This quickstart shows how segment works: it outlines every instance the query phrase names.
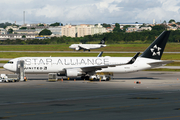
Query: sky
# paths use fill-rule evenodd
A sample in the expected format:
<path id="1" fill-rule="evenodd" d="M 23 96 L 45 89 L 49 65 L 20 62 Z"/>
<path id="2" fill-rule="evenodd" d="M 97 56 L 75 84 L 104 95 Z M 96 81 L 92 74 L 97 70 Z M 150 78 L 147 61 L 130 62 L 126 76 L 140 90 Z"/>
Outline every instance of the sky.
<path id="1" fill-rule="evenodd" d="M 109 24 L 116 23 L 136 23 L 134 22 L 143 23 L 148 23 L 152 24 L 154 18 L 157 23 L 161 23 L 165 20 L 167 23 L 170 19 L 174 19 L 176 22 L 180 22 L 180 0 L 0 0 L 0 23 L 8 22 L 13 23 L 16 21 L 17 24 L 22 25 L 23 23 L 23 13 L 25 10 L 25 23 L 29 24 L 38 23 L 45 23 L 49 24 L 57 22 L 60 22 L 64 24 L 90 24 L 105 23 Z"/>

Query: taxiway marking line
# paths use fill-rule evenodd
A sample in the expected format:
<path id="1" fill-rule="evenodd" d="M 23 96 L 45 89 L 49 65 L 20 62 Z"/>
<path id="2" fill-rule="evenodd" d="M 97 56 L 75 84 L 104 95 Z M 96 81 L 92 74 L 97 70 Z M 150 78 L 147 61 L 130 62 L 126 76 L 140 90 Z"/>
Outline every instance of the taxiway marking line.
<path id="1" fill-rule="evenodd" d="M 164 104 L 171 104 L 169 103 L 161 103 Z"/>
<path id="2" fill-rule="evenodd" d="M 134 107 L 145 106 L 143 104 L 141 105 L 134 105 Z"/>
<path id="3" fill-rule="evenodd" d="M 71 111 L 58 111 L 60 112 L 55 112 L 58 113 L 67 113 Z"/>
<path id="4" fill-rule="evenodd" d="M 124 108 L 129 107 L 131 106 L 121 106 L 118 108 Z"/>
<path id="5" fill-rule="evenodd" d="M 28 116 L 37 115 L 35 114 L 25 114 L 23 115 L 20 116 Z"/>
<path id="6" fill-rule="evenodd" d="M 147 104 L 150 105 L 157 105 L 157 103 L 153 103 L 155 104 Z"/>
<path id="7" fill-rule="evenodd" d="M 91 110 L 101 110 L 103 108 L 96 108 L 94 109 L 88 109 Z"/>
<path id="8" fill-rule="evenodd" d="M 3 116 L 6 117 L 10 118 L 13 117 L 17 117 L 17 115 L 12 115 L 10 116 Z"/>
<path id="9" fill-rule="evenodd" d="M 106 107 L 108 108 L 103 108 L 106 109 L 114 109 L 118 107 Z"/>
<path id="10" fill-rule="evenodd" d="M 74 110 L 74 112 L 82 112 L 87 110 Z"/>
<path id="11" fill-rule="evenodd" d="M 46 113 L 39 113 L 42 114 L 53 114 L 53 112 L 48 112 Z"/>

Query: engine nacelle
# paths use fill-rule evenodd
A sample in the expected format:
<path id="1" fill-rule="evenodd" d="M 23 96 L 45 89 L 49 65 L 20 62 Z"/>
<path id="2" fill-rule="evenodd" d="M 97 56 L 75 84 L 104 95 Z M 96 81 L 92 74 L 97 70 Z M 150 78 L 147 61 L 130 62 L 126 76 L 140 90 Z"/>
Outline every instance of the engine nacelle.
<path id="1" fill-rule="evenodd" d="M 81 48 L 77 47 L 76 46 L 75 50 L 79 50 Z"/>
<path id="2" fill-rule="evenodd" d="M 81 73 L 76 69 L 66 69 L 66 76 L 69 77 L 78 77 L 76 76 L 81 75 Z"/>

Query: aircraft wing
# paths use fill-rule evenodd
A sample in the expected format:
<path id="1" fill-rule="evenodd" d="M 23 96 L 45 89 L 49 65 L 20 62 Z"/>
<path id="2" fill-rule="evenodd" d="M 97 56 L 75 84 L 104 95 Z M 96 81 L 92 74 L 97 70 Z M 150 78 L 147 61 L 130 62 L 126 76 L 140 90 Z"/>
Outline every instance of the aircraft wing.
<path id="1" fill-rule="evenodd" d="M 91 48 L 85 47 L 82 45 L 77 46 L 81 49 L 89 50 Z"/>
<path id="2" fill-rule="evenodd" d="M 120 64 L 110 64 L 102 65 L 90 66 L 78 67 L 77 69 L 80 69 L 84 72 L 88 72 L 92 71 L 101 70 L 103 68 L 114 67 L 123 65 L 132 64 L 134 63 L 140 53 L 139 51 L 129 62 Z M 75 69 L 77 68 L 67 68 L 70 69 Z"/>

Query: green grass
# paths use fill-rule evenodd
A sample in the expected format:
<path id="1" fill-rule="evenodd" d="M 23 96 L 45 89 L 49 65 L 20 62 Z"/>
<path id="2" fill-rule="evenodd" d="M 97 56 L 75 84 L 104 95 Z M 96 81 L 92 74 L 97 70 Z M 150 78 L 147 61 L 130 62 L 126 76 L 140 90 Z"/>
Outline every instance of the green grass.
<path id="1" fill-rule="evenodd" d="M 94 57 L 98 55 L 97 53 L 36 53 L 22 52 L 23 53 L 17 52 L 4 52 L 0 53 L 0 58 L 9 58 L 24 57 L 51 57 L 49 56 L 54 57 L 77 57 L 75 56 L 84 57 L 82 56 L 87 57 Z"/>
<path id="2" fill-rule="evenodd" d="M 172 53 L 174 54 L 170 53 L 165 53 L 163 54 L 161 59 L 164 60 L 180 60 L 180 54 Z"/>
<path id="3" fill-rule="evenodd" d="M 180 62 L 172 62 L 174 63 L 170 63 L 165 66 L 180 66 Z"/>
<path id="4" fill-rule="evenodd" d="M 50 45 L 1 45 L 0 47 L 0 51 L 72 51 L 74 50 L 69 48 L 70 44 L 52 44 Z M 106 46 L 106 47 L 98 49 L 90 50 L 93 51 L 139 51 L 141 52 L 145 50 L 150 44 L 110 44 Z M 178 43 L 168 43 L 166 46 L 165 51 L 168 52 L 179 52 L 180 48 L 180 44 Z"/>
<path id="5" fill-rule="evenodd" d="M 4 45 L 2 46 L 1 44 L 0 49 L 0 51 L 65 51 L 69 50 L 69 51 L 73 49 L 69 49 L 69 45 L 65 44 L 61 44 L 59 45 Z"/>
<path id="6" fill-rule="evenodd" d="M 1 63 L 7 63 L 9 61 L 3 61 L 5 60 L 1 61 L 0 62 Z"/>

